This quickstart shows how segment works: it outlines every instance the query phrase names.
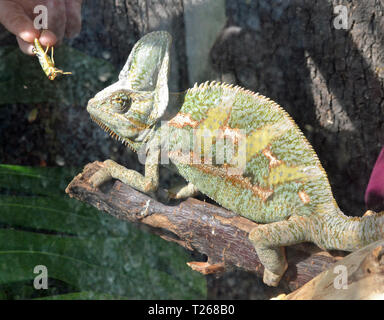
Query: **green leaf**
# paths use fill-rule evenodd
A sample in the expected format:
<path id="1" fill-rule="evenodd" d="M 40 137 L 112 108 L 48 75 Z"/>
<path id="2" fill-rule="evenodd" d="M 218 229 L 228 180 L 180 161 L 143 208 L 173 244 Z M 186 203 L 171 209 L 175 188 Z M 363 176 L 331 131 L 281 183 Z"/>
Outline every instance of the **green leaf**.
<path id="1" fill-rule="evenodd" d="M 181 247 L 138 229 L 126 222 L 120 221 L 108 215 L 68 197 L 64 191 L 67 184 L 76 173 L 76 169 L 48 168 L 35 168 L 4 165 L 0 165 L 0 298 L 9 299 L 28 299 L 32 298 L 45 299 L 204 299 L 206 295 L 205 277 L 190 270 L 186 264 L 190 255 Z M 33 271 L 36 265 L 43 265 L 47 267 L 48 273 L 50 290 L 33 290 L 33 281 L 37 275 Z"/>
<path id="2" fill-rule="evenodd" d="M 48 197 L 20 196 L 12 196 L 0 195 L 0 224 L 10 226 L 15 228 L 20 227 L 27 229 L 48 230 L 52 232 L 62 233 L 70 235 L 91 235 L 96 233 L 117 236 L 123 236 L 127 235 L 127 225 L 112 217 L 95 210 L 89 206 L 79 203 L 74 202 L 72 199 L 52 196 Z M 54 206 L 51 205 L 54 201 Z"/>
<path id="3" fill-rule="evenodd" d="M 6 189 L 10 192 L 13 192 L 37 195 L 56 195 L 63 196 L 63 192 L 67 184 L 71 181 L 71 177 L 75 176 L 76 170 L 74 169 L 69 169 L 63 170 L 60 168 L 32 168 L 20 166 L 8 165 L 0 164 L 0 188 Z"/>

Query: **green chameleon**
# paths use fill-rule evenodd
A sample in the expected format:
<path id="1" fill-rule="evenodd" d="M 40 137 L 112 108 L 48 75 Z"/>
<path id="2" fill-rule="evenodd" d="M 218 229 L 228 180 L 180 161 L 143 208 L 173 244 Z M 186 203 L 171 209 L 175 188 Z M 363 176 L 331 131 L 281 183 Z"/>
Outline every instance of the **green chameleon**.
<path id="1" fill-rule="evenodd" d="M 137 42 L 119 76 L 118 81 L 100 92 L 88 103 L 87 109 L 94 121 L 116 138 L 135 150 L 145 163 L 145 175 L 128 169 L 111 160 L 104 161 L 103 167 L 92 176 L 90 181 L 96 188 L 113 177 L 142 192 L 151 194 L 159 188 L 159 164 L 172 167 L 189 182 L 185 186 L 170 189 L 169 196 L 178 199 L 195 195 L 199 191 L 226 208 L 242 216 L 262 224 L 250 231 L 249 238 L 265 268 L 263 280 L 267 285 L 276 286 L 287 268 L 283 247 L 307 241 L 312 242 L 324 249 L 338 249 L 352 251 L 384 238 L 384 212 L 376 213 L 369 211 L 362 217 L 348 217 L 343 214 L 334 200 L 326 174 L 316 154 L 298 127 L 291 118 L 278 104 L 263 96 L 237 86 L 213 82 L 207 82 L 181 93 L 173 94 L 168 91 L 169 56 L 171 37 L 167 32 L 160 31 L 148 34 Z M 179 109 L 177 114 L 168 114 L 174 109 Z"/>

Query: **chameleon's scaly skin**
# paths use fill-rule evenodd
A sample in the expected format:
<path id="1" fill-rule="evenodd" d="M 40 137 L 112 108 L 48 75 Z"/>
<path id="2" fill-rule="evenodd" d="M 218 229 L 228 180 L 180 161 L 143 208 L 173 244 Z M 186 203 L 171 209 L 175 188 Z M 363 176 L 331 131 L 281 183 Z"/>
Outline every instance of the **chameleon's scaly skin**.
<path id="1" fill-rule="evenodd" d="M 363 218 L 349 218 L 340 211 L 333 197 L 327 177 L 313 149 L 289 115 L 274 102 L 263 96 L 241 88 L 213 82 L 196 85 L 173 100 L 169 98 L 167 83 L 169 56 L 170 36 L 165 32 L 154 32 L 145 36 L 137 43 L 120 75 L 118 82 L 105 89 L 90 100 L 87 108 L 94 120 L 113 135 L 127 144 L 136 151 L 145 145 L 147 152 L 144 176 L 132 170 L 127 169 L 110 160 L 105 161 L 105 166 L 92 177 L 91 182 L 96 186 L 111 178 L 116 178 L 137 189 L 148 193 L 158 188 L 158 167 L 164 145 L 169 158 L 178 171 L 189 183 L 186 187 L 171 191 L 176 198 L 191 196 L 198 190 L 225 207 L 249 219 L 263 224 L 252 230 L 249 236 L 265 269 L 263 282 L 276 286 L 287 267 L 282 247 L 305 241 L 310 241 L 325 249 L 355 250 L 384 237 L 384 213 L 369 212 Z M 160 126 L 160 121 L 167 105 L 181 105 L 180 111 L 164 125 Z M 237 154 L 244 156 L 245 161 L 240 171 L 229 171 L 238 167 L 232 162 Z M 211 144 L 204 140 L 197 149 L 196 142 L 208 133 L 209 138 L 215 137 Z M 225 151 L 224 162 L 214 161 L 221 150 L 232 150 L 236 152 Z"/>

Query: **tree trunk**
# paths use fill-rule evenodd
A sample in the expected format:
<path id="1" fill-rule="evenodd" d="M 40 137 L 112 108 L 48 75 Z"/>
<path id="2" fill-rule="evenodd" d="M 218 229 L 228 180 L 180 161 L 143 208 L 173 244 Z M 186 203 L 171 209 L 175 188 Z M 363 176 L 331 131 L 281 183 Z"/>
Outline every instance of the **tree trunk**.
<path id="1" fill-rule="evenodd" d="M 134 44 L 144 35 L 149 32 L 157 30 L 166 30 L 173 35 L 172 60 L 170 78 L 171 90 L 177 91 L 182 90 L 188 86 L 187 79 L 188 79 L 187 72 L 185 45 L 185 34 L 183 8 L 183 0 L 163 0 L 159 1 L 149 0 L 139 0 L 135 1 L 123 0 L 110 1 L 98 0 L 85 0 L 83 6 L 83 23 L 82 32 L 79 37 L 71 41 L 73 46 L 91 55 L 106 59 L 110 61 L 120 69 L 124 64 Z"/>

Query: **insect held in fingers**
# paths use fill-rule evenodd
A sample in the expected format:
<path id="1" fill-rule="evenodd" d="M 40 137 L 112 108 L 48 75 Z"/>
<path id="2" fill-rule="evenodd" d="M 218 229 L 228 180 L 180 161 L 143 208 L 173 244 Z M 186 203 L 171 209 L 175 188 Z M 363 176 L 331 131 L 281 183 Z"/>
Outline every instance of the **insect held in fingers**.
<path id="1" fill-rule="evenodd" d="M 35 38 L 34 42 L 34 46 L 32 50 L 33 53 L 38 57 L 40 65 L 47 76 L 49 80 L 54 80 L 58 74 L 73 74 L 70 72 L 65 72 L 62 70 L 55 67 L 54 56 L 53 58 L 54 51 L 54 47 L 47 46 L 46 50 L 45 51 L 37 38 Z M 48 53 L 49 48 L 51 48 L 51 57 L 49 57 L 47 53 Z"/>

